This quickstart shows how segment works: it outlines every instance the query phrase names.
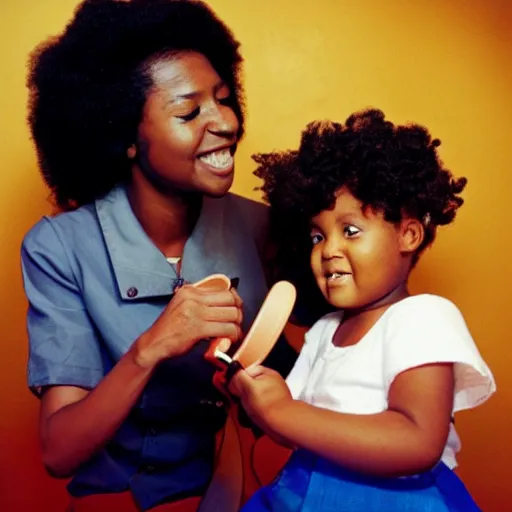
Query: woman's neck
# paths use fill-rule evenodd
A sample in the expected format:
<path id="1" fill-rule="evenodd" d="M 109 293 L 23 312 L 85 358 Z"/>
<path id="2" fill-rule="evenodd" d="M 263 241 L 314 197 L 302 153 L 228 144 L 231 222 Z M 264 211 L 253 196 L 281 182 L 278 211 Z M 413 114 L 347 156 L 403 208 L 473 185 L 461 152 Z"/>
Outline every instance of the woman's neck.
<path id="1" fill-rule="evenodd" d="M 164 194 L 154 187 L 138 173 L 134 173 L 132 180 L 128 186 L 128 196 L 131 207 L 134 213 L 147 235 L 166 257 L 174 257 L 181 256 L 186 242 L 193 230 L 201 212 L 202 202 L 202 195 L 196 194 L 178 193 L 174 195 Z"/>

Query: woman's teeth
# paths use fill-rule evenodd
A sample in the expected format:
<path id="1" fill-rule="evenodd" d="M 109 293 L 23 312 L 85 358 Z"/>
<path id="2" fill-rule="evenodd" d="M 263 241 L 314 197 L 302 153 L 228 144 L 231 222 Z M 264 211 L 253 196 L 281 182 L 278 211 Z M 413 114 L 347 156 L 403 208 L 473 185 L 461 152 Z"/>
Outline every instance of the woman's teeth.
<path id="1" fill-rule="evenodd" d="M 209 165 L 218 169 L 225 169 L 229 167 L 233 164 L 233 158 L 229 148 L 228 148 L 213 152 L 200 156 L 199 159 Z"/>
<path id="2" fill-rule="evenodd" d="M 334 280 L 342 277 L 347 274 L 340 273 L 336 273 L 337 272 L 327 275 L 327 280 Z"/>

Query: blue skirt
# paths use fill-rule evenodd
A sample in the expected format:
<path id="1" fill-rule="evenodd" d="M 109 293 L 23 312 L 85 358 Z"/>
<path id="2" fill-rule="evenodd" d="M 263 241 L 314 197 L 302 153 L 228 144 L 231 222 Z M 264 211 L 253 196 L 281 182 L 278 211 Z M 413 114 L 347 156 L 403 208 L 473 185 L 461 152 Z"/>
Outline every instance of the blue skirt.
<path id="1" fill-rule="evenodd" d="M 403 478 L 379 478 L 348 471 L 324 459 L 304 450 L 297 450 L 293 455 L 273 483 L 257 491 L 245 505 L 240 512 L 418 512 L 481 512 L 456 474 L 441 462 L 432 470 L 422 474 Z"/>

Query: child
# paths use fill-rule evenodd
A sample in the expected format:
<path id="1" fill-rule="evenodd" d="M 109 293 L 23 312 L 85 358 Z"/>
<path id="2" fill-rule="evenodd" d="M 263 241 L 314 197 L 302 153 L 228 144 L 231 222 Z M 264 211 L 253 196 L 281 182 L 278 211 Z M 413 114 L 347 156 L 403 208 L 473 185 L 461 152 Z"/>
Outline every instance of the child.
<path id="1" fill-rule="evenodd" d="M 274 234 L 280 241 L 281 266 L 301 268 L 300 255 L 305 254 L 304 233 L 309 233 L 310 268 L 323 297 L 336 311 L 324 316 L 308 331 L 302 351 L 286 382 L 274 371 L 258 366 L 236 374 L 230 388 L 254 421 L 272 437 L 297 449 L 276 480 L 256 493 L 243 508 L 243 512 L 264 511 L 382 512 L 419 511 L 478 511 L 478 507 L 453 471 L 460 443 L 451 418 L 454 412 L 482 404 L 495 390 L 494 378 L 479 353 L 458 308 L 447 299 L 432 294 L 409 295 L 407 280 L 421 253 L 434 241 L 437 227 L 451 223 L 463 201 L 459 196 L 466 184 L 466 178 L 455 179 L 443 166 L 436 152 L 440 142 L 418 125 L 394 126 L 376 109 L 353 114 L 344 125 L 333 123 L 311 123 L 303 134 L 299 150 L 255 156 L 259 166 L 255 174 L 265 180 L 262 189 L 278 224 Z"/>

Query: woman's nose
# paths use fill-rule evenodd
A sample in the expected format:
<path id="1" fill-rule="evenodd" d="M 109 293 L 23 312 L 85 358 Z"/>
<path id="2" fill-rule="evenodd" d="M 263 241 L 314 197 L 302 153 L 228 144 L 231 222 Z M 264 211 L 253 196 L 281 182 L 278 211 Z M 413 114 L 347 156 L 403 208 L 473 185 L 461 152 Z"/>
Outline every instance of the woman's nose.
<path id="1" fill-rule="evenodd" d="M 218 105 L 212 106 L 208 128 L 210 132 L 222 137 L 229 138 L 235 137 L 239 128 L 239 121 L 233 109 L 228 106 L 216 104 Z"/>

